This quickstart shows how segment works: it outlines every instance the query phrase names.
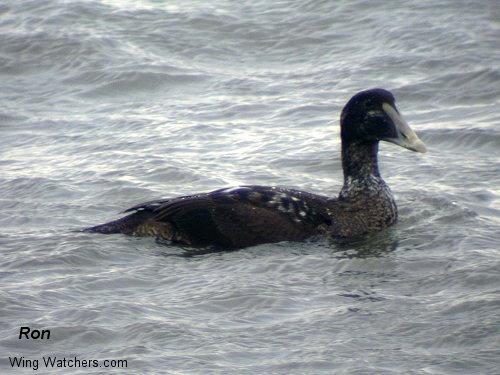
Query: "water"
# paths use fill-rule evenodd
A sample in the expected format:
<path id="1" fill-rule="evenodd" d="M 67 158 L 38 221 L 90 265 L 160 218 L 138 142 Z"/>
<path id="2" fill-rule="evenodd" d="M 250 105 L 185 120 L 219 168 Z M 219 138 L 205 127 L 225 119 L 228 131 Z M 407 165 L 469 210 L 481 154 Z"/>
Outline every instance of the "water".
<path id="1" fill-rule="evenodd" d="M 0 368 L 2 373 L 33 373 L 32 367 L 11 368 L 9 356 L 40 361 L 38 373 L 109 374 L 111 368 L 44 368 L 43 357 L 89 360 L 127 360 L 127 367 L 114 370 L 118 373 L 199 374 L 492 374 L 500 372 L 500 320 L 499 316 L 500 150 L 500 3 L 495 1 L 404 1 L 381 5 L 368 1 L 134 1 L 130 0 L 60 1 L 4 1 L 0 6 L 0 204 L 0 279 Z M 203 253 L 156 243 L 154 239 L 74 233 L 70 231 L 116 218 L 118 212 L 142 201 L 242 184 L 280 185 L 336 196 L 342 182 L 338 120 L 342 106 L 356 91 L 374 87 L 389 88 L 396 96 L 399 109 L 428 146 L 428 154 L 418 155 L 389 144 L 380 145 L 381 172 L 397 198 L 401 219 L 393 228 L 356 242 L 312 242 L 263 245 L 234 252 Z M 51 330 L 50 340 L 18 340 L 20 326 Z"/>

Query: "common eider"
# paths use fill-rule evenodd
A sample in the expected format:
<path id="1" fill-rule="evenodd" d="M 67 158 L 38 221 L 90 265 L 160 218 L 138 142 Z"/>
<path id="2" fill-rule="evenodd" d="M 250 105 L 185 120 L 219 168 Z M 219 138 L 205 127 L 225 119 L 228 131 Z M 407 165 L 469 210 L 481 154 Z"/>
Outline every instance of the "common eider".
<path id="1" fill-rule="evenodd" d="M 193 246 L 212 246 L 228 248 L 240 248 L 265 243 L 284 241 L 300 241 L 318 235 L 334 237 L 354 237 L 381 230 L 395 223 L 397 216 L 397 207 L 389 188 L 380 176 L 377 159 L 379 141 L 387 141 L 417 152 L 426 152 L 425 145 L 412 130 L 396 108 L 394 96 L 384 89 L 373 89 L 356 93 L 343 108 L 340 119 L 341 133 L 341 151 L 344 182 L 338 197 L 333 198 L 288 188 L 251 185 L 219 189 L 211 192 L 147 202 L 130 208 L 125 211 L 128 215 L 117 220 L 86 229 L 86 231 L 106 234 L 119 233 L 135 236 L 152 236 L 175 243 Z"/>

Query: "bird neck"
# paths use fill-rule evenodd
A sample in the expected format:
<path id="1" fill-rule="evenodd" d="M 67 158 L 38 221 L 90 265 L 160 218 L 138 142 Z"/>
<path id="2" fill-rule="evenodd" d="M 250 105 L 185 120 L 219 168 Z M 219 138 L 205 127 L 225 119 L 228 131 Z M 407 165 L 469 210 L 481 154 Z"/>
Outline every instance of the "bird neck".
<path id="1" fill-rule="evenodd" d="M 344 177 L 344 184 L 343 191 L 353 186 L 367 186 L 383 182 L 379 172 L 377 155 L 378 151 L 378 141 L 365 142 L 357 141 L 346 142 L 342 141 L 342 162 Z"/>

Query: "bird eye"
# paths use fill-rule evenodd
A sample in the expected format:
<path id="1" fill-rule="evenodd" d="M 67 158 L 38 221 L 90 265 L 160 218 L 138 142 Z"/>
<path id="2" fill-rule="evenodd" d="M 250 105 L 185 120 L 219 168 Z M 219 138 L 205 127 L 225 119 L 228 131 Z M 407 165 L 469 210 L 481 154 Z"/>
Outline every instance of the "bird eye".
<path id="1" fill-rule="evenodd" d="M 370 99 L 365 102 L 365 108 L 372 108 L 376 107 L 376 102 Z"/>

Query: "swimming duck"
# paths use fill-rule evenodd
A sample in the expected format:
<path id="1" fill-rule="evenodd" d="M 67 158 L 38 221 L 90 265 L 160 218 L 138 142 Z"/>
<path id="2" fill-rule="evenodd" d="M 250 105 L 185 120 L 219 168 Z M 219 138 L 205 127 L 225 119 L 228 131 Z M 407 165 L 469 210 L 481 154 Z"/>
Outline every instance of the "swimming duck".
<path id="1" fill-rule="evenodd" d="M 395 223 L 397 216 L 397 206 L 390 190 L 380 175 L 377 158 L 379 141 L 387 141 L 416 152 L 426 152 L 426 147 L 405 121 L 396 107 L 394 97 L 389 91 L 382 89 L 373 89 L 356 93 L 342 109 L 340 120 L 341 132 L 341 152 L 344 182 L 337 198 L 330 197 L 282 187 L 250 185 L 220 189 L 210 192 L 148 202 L 137 205 L 123 212 L 129 214 L 117 220 L 86 229 L 86 231 L 106 234 L 119 233 L 135 236 L 154 236 L 160 239 L 191 246 L 212 246 L 228 248 L 239 248 L 265 243 L 285 241 L 300 241 L 318 235 L 334 237 L 355 237 L 381 230 Z"/>

